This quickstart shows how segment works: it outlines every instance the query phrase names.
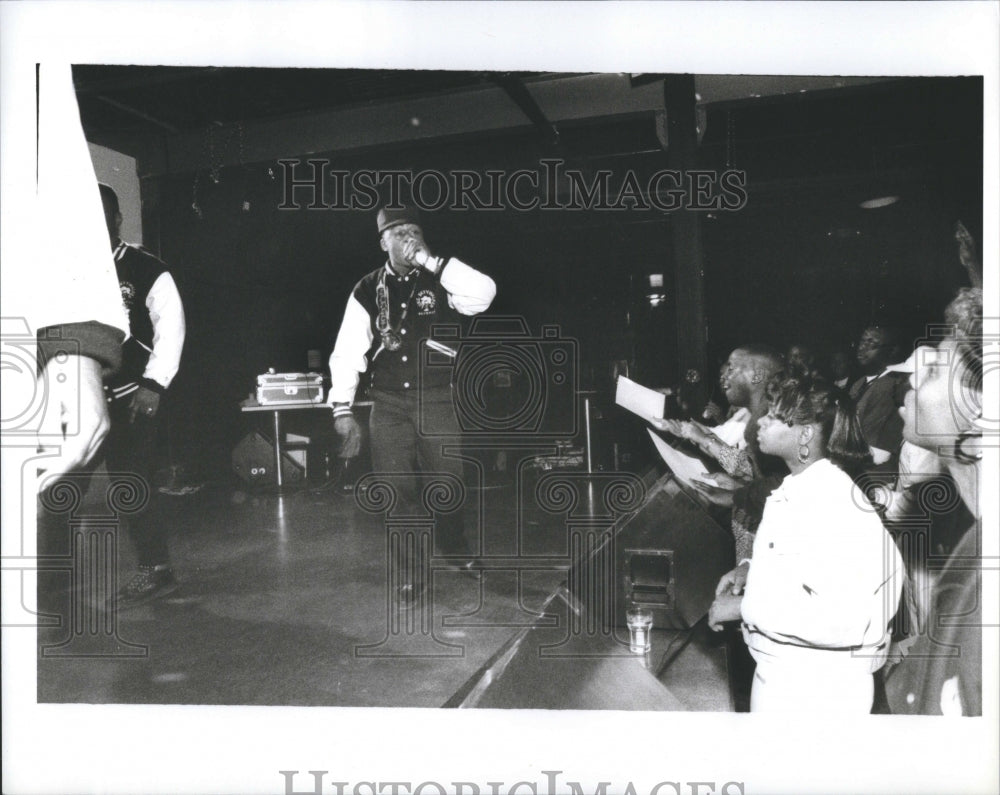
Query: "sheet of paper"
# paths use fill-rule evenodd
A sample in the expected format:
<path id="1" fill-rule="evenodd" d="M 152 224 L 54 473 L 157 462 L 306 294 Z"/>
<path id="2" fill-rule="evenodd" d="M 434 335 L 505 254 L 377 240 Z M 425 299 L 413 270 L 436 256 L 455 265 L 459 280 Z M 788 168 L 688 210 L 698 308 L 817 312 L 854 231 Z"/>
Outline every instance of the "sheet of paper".
<path id="1" fill-rule="evenodd" d="M 706 471 L 703 463 L 698 459 L 681 452 L 666 442 L 653 431 L 649 430 L 649 434 L 662 458 L 678 480 L 687 485 L 695 481 L 708 483 L 713 486 L 717 486 Z"/>
<path id="2" fill-rule="evenodd" d="M 665 395 L 661 393 L 643 386 L 624 376 L 619 376 L 616 391 L 616 404 L 623 407 L 645 419 L 653 418 L 660 419 L 664 417 Z"/>

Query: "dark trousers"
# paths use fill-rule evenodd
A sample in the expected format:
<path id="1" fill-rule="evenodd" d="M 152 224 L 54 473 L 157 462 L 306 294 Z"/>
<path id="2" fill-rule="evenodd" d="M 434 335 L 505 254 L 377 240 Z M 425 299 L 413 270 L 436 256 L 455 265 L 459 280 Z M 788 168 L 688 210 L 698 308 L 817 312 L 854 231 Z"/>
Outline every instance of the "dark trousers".
<path id="1" fill-rule="evenodd" d="M 437 472 L 456 477 L 464 495 L 464 479 L 463 464 L 460 459 L 443 455 L 443 448 L 447 446 L 454 448 L 460 443 L 456 431 L 450 390 L 441 390 L 422 400 L 414 393 L 402 393 L 372 390 L 373 405 L 370 417 L 370 432 L 373 473 L 383 476 L 396 487 L 398 502 L 391 513 L 397 516 L 426 516 L 431 513 L 434 519 L 433 544 L 435 553 L 450 556 L 468 555 L 461 504 L 451 510 L 435 511 L 433 502 L 422 492 Z"/>
<path id="2" fill-rule="evenodd" d="M 161 420 L 162 410 L 152 417 L 137 415 L 132 423 L 128 420 L 130 397 L 112 401 L 109 407 L 112 425 L 102 451 L 110 480 L 114 481 L 116 473 L 132 474 L 142 479 L 148 488 L 149 499 L 140 511 L 123 515 L 122 522 L 128 529 L 129 535 L 135 547 L 139 565 L 147 566 L 166 565 L 169 561 L 166 533 L 164 528 L 158 520 L 158 513 L 153 509 L 157 494 L 153 481 L 153 471 L 155 444 Z"/>

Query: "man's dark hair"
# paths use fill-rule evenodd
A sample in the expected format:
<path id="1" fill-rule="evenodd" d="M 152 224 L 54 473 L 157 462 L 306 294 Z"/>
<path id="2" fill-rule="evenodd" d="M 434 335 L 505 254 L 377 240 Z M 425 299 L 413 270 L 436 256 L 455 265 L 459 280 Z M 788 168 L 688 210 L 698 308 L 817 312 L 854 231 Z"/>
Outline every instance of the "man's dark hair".
<path id="1" fill-rule="evenodd" d="M 878 330 L 882 336 L 884 349 L 889 352 L 885 356 L 886 361 L 893 362 L 904 359 L 912 352 L 905 347 L 905 335 L 901 327 L 893 323 L 875 320 L 866 326 L 864 330 Z"/>
<path id="2" fill-rule="evenodd" d="M 768 375 L 770 376 L 783 370 L 785 363 L 783 355 L 775 348 L 772 346 L 764 344 L 753 343 L 739 346 L 739 350 L 743 351 L 750 358 L 754 361 L 755 366 L 764 365 L 768 371 Z"/>

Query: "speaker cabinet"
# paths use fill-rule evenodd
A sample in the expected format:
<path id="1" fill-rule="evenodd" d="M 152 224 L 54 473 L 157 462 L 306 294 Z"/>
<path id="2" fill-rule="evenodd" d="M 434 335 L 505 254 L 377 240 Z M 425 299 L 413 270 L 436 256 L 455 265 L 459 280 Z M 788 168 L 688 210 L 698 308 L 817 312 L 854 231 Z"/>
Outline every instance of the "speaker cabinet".
<path id="1" fill-rule="evenodd" d="M 573 567 L 583 570 L 571 572 L 570 583 L 585 583 L 591 592 L 574 594 L 583 601 L 593 600 L 595 587 L 602 592 L 596 597 L 601 601 L 613 599 L 611 606 L 616 626 L 625 626 L 625 612 L 631 602 L 650 608 L 654 617 L 654 627 L 677 630 L 690 628 L 706 614 L 713 601 L 717 582 L 734 564 L 734 544 L 731 530 L 721 527 L 668 473 L 649 487 L 645 501 L 637 511 L 619 522 L 602 545 Z"/>
<path id="2" fill-rule="evenodd" d="M 234 472 L 244 481 L 253 485 L 276 485 L 274 448 L 272 442 L 257 432 L 251 432 L 241 439 L 232 452 L 232 464 Z M 304 479 L 304 469 L 286 453 L 282 457 L 282 477 L 285 484 L 300 482 Z"/>
<path id="3" fill-rule="evenodd" d="M 718 642 L 718 635 L 699 622 L 710 607 L 719 578 L 733 566 L 734 546 L 730 530 L 721 526 L 668 475 L 660 477 L 654 468 L 644 476 L 645 498 L 639 509 L 587 538 L 598 541 L 569 568 L 566 589 L 562 585 L 548 599 L 545 612 L 559 615 L 558 605 L 565 604 L 565 624 L 554 625 L 544 616 L 512 637 L 445 705 L 449 707 L 636 710 L 731 709 L 726 651 Z M 629 600 L 650 607 L 656 627 L 674 632 L 659 634 L 653 645 L 658 651 L 653 665 L 671 664 L 674 642 L 692 628 L 687 644 L 677 644 L 677 654 L 687 655 L 686 670 L 700 670 L 696 685 L 683 673 L 673 681 L 665 670 L 647 669 L 638 656 L 629 653 L 624 617 Z"/>

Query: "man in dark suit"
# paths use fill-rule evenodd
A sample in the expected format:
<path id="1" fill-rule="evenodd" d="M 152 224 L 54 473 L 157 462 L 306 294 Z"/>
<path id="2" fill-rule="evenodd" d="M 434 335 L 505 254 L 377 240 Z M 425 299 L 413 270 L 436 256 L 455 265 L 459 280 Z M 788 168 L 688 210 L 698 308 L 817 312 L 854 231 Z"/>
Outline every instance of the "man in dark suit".
<path id="1" fill-rule="evenodd" d="M 864 330 L 859 341 L 856 358 L 862 374 L 851 386 L 850 394 L 856 405 L 856 412 L 866 441 L 871 451 L 873 464 L 865 474 L 865 485 L 893 488 L 898 474 L 900 449 L 902 444 L 903 422 L 899 412 L 905 395 L 909 388 L 908 376 L 903 365 L 908 353 L 903 349 L 901 332 L 893 326 L 873 324 Z"/>

